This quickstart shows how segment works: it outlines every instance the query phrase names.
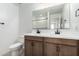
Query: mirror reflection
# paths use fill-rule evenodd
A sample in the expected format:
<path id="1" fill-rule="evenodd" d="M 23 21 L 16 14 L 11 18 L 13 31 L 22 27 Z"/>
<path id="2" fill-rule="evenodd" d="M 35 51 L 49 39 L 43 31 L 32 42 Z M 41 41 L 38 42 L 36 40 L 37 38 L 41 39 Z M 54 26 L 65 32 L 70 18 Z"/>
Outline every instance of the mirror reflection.
<path id="1" fill-rule="evenodd" d="M 69 14 L 70 8 L 69 4 L 61 4 L 59 5 L 50 7 L 38 10 L 33 10 L 32 13 L 32 19 L 33 29 L 57 29 L 55 28 L 64 29 L 69 29 L 70 27 L 70 17 L 69 19 L 70 16 L 70 12 Z"/>

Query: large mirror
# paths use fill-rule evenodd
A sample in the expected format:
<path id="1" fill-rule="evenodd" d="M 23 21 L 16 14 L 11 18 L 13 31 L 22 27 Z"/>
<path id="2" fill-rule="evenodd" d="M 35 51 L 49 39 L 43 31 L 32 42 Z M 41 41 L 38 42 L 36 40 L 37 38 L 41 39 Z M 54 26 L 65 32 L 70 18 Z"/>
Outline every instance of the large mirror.
<path id="1" fill-rule="evenodd" d="M 64 29 L 69 29 L 70 27 L 70 8 L 69 4 L 62 4 L 58 5 L 46 8 L 38 10 L 33 10 L 32 13 L 32 24 L 33 26 L 32 25 L 33 29 L 55 29 L 57 29 L 55 28 Z"/>

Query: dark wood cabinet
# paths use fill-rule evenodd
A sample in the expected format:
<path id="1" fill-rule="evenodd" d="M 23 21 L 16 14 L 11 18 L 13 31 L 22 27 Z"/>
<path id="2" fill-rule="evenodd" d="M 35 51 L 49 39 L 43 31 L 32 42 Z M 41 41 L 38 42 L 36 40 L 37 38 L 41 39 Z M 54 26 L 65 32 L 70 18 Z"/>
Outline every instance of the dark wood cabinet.
<path id="1" fill-rule="evenodd" d="M 30 56 L 32 56 L 32 41 L 26 40 L 25 41 L 25 46 L 24 51 L 25 49 L 25 55 Z"/>
<path id="2" fill-rule="evenodd" d="M 37 56 L 42 56 L 43 52 L 42 42 L 39 42 L 33 41 L 33 45 L 32 48 L 33 46 L 32 51 L 32 55 Z"/>
<path id="3" fill-rule="evenodd" d="M 46 43 L 44 45 L 44 55 L 47 56 L 57 56 L 58 54 L 57 49 L 57 45 L 56 44 Z"/>
<path id="4" fill-rule="evenodd" d="M 25 40 L 25 55 L 28 56 L 42 56 L 43 54 L 43 43 L 42 38 L 37 37 L 39 38 L 35 37 L 27 37 Z"/>
<path id="5" fill-rule="evenodd" d="M 79 40 L 66 39 L 62 38 L 52 38 L 44 37 L 30 36 L 25 36 L 25 46 L 24 44 L 25 48 L 24 46 L 25 52 L 24 51 L 26 57 L 27 56 L 78 56 L 79 54 L 79 46 L 78 48 L 79 44 Z"/>
<path id="6" fill-rule="evenodd" d="M 62 56 L 77 56 L 78 54 L 77 55 L 78 51 L 77 49 L 79 48 L 75 46 L 71 46 L 61 45 L 59 46 L 60 48 L 59 55 Z"/>

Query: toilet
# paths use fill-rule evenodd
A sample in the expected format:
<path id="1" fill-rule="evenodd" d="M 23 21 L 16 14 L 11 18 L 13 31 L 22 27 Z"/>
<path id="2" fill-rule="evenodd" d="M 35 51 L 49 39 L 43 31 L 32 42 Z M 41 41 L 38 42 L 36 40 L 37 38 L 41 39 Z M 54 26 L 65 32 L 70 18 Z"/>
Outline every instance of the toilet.
<path id="1" fill-rule="evenodd" d="M 22 56 L 23 54 L 23 43 L 19 42 L 14 44 L 13 44 L 9 47 L 11 54 L 11 56 Z"/>

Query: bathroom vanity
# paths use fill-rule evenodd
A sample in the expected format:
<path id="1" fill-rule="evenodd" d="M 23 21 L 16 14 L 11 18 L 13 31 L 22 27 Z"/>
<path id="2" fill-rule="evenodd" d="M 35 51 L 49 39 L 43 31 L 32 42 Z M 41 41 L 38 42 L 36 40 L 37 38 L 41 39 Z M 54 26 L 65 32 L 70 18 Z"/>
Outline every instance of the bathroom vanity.
<path id="1" fill-rule="evenodd" d="M 33 30 L 37 30 L 37 33 L 28 33 L 24 35 L 24 39 L 25 41 L 24 41 L 25 43 L 24 43 L 25 44 L 24 46 L 26 47 L 24 47 L 25 48 L 25 56 L 78 56 L 79 55 L 79 33 L 76 34 L 76 33 L 75 34 L 73 33 L 74 31 L 71 32 L 71 30 L 75 30 L 76 31 L 79 28 L 75 26 L 74 27 L 72 22 L 73 20 L 72 19 L 74 16 L 71 15 L 72 13 L 71 11 L 72 10 L 70 4 L 61 4 L 61 5 L 52 6 L 47 8 L 41 9 L 40 10 L 34 10 L 32 12 L 33 19 L 32 19 L 32 27 L 33 27 Z M 43 31 L 39 33 L 39 31 L 37 29 L 44 30 L 45 29 L 45 30 L 52 30 L 52 31 L 49 31 L 49 32 L 47 31 L 45 33 L 41 33 L 45 31 Z M 69 31 L 69 32 L 63 34 L 62 33 L 61 34 L 59 30 L 67 30 L 62 32 L 66 32 L 66 31 Z M 54 31 L 55 29 L 60 29 L 56 31 Z M 53 32 L 54 31 L 54 33 L 52 35 L 51 32 Z M 69 34 L 70 31 L 71 33 Z M 75 9 L 74 10 L 75 10 Z M 75 20 L 75 19 L 74 19 Z M 73 29 L 74 28 L 74 29 Z M 50 32 L 50 33 L 49 32 Z M 38 33 L 38 34 L 37 34 Z"/>
<path id="2" fill-rule="evenodd" d="M 28 34 L 24 36 L 25 40 L 24 38 L 25 42 L 24 40 L 25 44 L 24 42 L 25 46 L 25 56 L 78 56 L 79 54 L 79 39 L 78 41 L 79 37 L 72 37 L 74 36 L 71 37 L 59 35 L 45 35 L 45 37 L 43 33 L 43 35 L 39 34 Z"/>

